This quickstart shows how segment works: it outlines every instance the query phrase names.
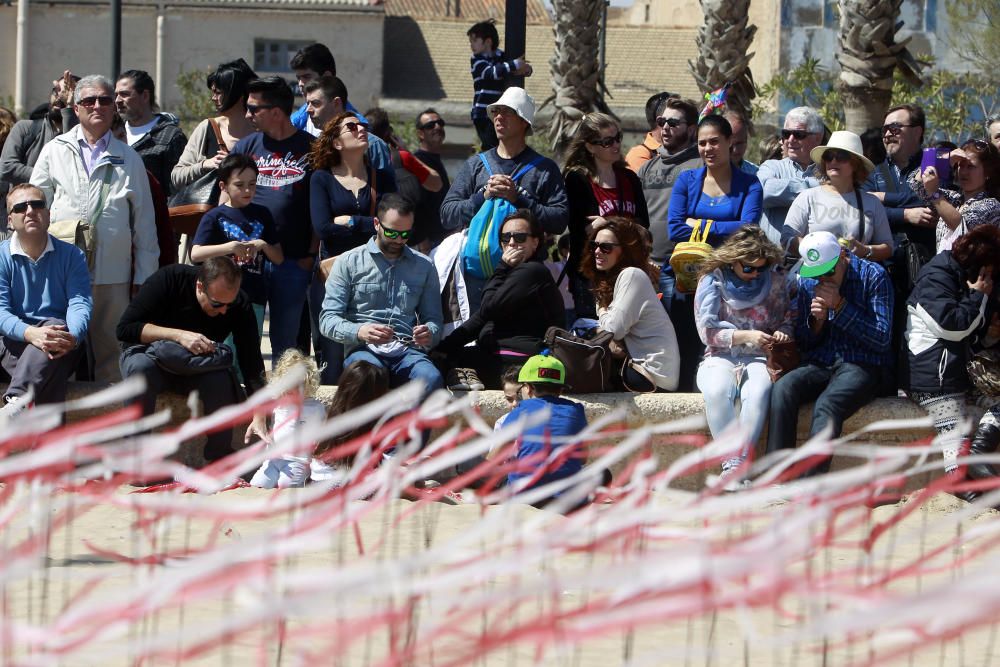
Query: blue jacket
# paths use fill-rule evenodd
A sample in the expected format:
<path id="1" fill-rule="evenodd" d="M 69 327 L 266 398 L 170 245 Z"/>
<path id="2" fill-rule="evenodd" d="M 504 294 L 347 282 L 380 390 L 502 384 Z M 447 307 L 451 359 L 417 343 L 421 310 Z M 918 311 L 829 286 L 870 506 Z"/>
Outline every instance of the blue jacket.
<path id="1" fill-rule="evenodd" d="M 668 230 L 671 242 L 680 242 L 690 240 L 692 229 L 686 222 L 687 218 L 709 218 L 713 220 L 708 242 L 716 246 L 743 225 L 758 224 L 761 216 L 763 192 L 762 187 L 756 176 L 748 174 L 737 168 L 732 169 L 732 176 L 728 205 L 720 207 L 719 213 L 723 214 L 722 219 L 700 214 L 704 212 L 704 206 L 699 212 L 699 205 L 704 203 L 702 190 L 707 171 L 706 166 L 686 171 L 680 174 L 672 190 L 668 212 Z"/>

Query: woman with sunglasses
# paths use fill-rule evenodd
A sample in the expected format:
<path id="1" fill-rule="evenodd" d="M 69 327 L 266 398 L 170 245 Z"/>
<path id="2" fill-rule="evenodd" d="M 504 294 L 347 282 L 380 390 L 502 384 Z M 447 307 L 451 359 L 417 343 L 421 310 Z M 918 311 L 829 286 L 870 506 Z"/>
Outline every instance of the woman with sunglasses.
<path id="1" fill-rule="evenodd" d="M 375 233 L 375 214 L 380 198 L 388 192 L 395 192 L 394 179 L 388 170 L 371 168 L 365 157 L 368 146 L 367 126 L 351 113 L 343 112 L 330 119 L 319 136 L 313 141 L 310 159 L 313 170 L 310 180 L 310 212 L 314 233 L 320 240 L 319 264 L 324 267 L 323 261 L 365 244 Z M 334 384 L 340 373 L 343 351 L 341 345 L 323 336 L 315 336 L 314 341 L 323 367 L 322 378 L 324 384 Z M 310 308 L 316 318 L 321 309 L 326 287 L 319 272 L 310 287 Z"/>
<path id="2" fill-rule="evenodd" d="M 995 146 L 983 140 L 969 140 L 950 153 L 949 160 L 953 169 L 952 180 L 957 189 L 942 188 L 940 176 L 934 167 L 914 171 L 909 182 L 919 197 L 940 215 L 935 237 L 938 252 L 949 249 L 959 237 L 982 224 L 1000 225 L 1000 153 Z"/>
<path id="3" fill-rule="evenodd" d="M 616 343 L 633 363 L 624 363 L 620 368 L 620 380 L 626 390 L 637 392 L 674 391 L 678 384 L 680 361 L 674 327 L 660 303 L 655 287 L 659 280 L 658 269 L 649 262 L 648 236 L 640 226 L 626 218 L 612 217 L 592 228 L 588 236 L 588 250 L 581 263 L 581 273 L 592 283 L 600 329 L 611 333 Z"/>
<path id="4" fill-rule="evenodd" d="M 738 473 L 758 440 L 767 416 L 772 382 L 766 366 L 766 350 L 771 343 L 791 341 L 797 319 L 796 283 L 788 279 L 781 266 L 783 251 L 767 239 L 766 233 L 757 226 L 747 226 L 736 232 L 708 257 L 702 265 L 695 300 L 695 315 L 698 334 L 706 347 L 705 358 L 698 368 L 697 385 L 704 397 L 706 416 L 713 438 L 718 438 L 738 420 L 742 428 L 743 445 L 739 455 L 723 461 L 722 474 L 724 480 Z M 737 402 L 742 405 L 737 413 Z"/>
<path id="5" fill-rule="evenodd" d="M 881 262 L 891 257 L 893 250 L 892 234 L 884 206 L 878 198 L 861 189 L 875 166 L 864 154 L 860 137 L 853 132 L 837 131 L 832 134 L 827 144 L 815 147 L 810 154 L 816 166 L 821 185 L 799 193 L 789 209 L 781 235 L 782 243 L 792 255 L 797 256 L 799 240 L 810 232 L 827 231 L 842 239 L 849 239 L 851 252 L 862 259 Z"/>
<path id="6" fill-rule="evenodd" d="M 541 226 L 529 209 L 518 209 L 509 215 L 501 225 L 500 238 L 503 251 L 500 263 L 484 287 L 481 306 L 472 316 L 439 344 L 436 352 L 445 353 L 451 371 L 448 375 L 447 386 L 453 389 L 503 389 L 501 377 L 506 367 L 520 364 L 541 350 L 546 330 L 551 326 L 566 327 L 562 298 L 539 250 L 545 234 Z M 465 347 L 471 341 L 477 341 L 475 346 Z"/>
<path id="7" fill-rule="evenodd" d="M 569 146 L 563 173 L 569 202 L 569 218 L 570 254 L 566 265 L 577 316 L 595 319 L 596 313 L 592 295 L 588 285 L 581 279 L 577 268 L 584 255 L 587 237 L 592 221 L 607 216 L 618 216 L 632 219 L 640 225 L 649 228 L 648 212 L 640 180 L 625 164 L 621 149 L 622 133 L 615 119 L 605 113 L 591 113 L 584 116 Z"/>

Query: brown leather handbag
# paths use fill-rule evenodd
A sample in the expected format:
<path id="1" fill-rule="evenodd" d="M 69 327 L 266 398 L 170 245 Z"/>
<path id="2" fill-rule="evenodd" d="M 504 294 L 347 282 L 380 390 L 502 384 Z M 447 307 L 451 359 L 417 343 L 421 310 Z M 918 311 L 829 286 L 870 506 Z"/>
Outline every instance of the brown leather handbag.
<path id="1" fill-rule="evenodd" d="M 793 340 L 785 342 L 772 342 L 766 346 L 766 367 L 773 383 L 781 377 L 791 370 L 799 366 L 800 362 L 800 354 L 796 342 Z"/>

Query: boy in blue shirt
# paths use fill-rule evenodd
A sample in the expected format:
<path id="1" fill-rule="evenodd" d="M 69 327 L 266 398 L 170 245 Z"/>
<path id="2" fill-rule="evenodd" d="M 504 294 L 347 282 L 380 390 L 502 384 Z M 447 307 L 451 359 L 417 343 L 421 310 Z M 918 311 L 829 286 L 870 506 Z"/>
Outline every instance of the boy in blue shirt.
<path id="1" fill-rule="evenodd" d="M 512 59 L 506 56 L 499 47 L 499 36 L 494 23 L 493 19 L 475 24 L 467 31 L 472 52 L 471 63 L 471 72 L 474 89 L 471 117 L 481 143 L 481 152 L 499 145 L 493 123 L 487 112 L 487 107 L 498 100 L 506 88 L 510 85 L 506 78 L 510 76 L 531 76 L 533 70 L 530 64 L 522 57 Z"/>
<path id="2" fill-rule="evenodd" d="M 518 380 L 525 385 L 526 398 L 519 403 L 505 420 L 507 425 L 514 423 L 521 417 L 546 409 L 550 410 L 548 422 L 524 430 L 518 440 L 516 453 L 517 471 L 508 474 L 508 485 L 514 485 L 529 477 L 532 481 L 528 488 L 542 485 L 574 475 L 582 469 L 584 454 L 579 447 L 579 443 L 567 441 L 586 428 L 587 422 L 583 406 L 562 397 L 566 374 L 565 365 L 546 351 L 527 359 L 518 376 Z"/>

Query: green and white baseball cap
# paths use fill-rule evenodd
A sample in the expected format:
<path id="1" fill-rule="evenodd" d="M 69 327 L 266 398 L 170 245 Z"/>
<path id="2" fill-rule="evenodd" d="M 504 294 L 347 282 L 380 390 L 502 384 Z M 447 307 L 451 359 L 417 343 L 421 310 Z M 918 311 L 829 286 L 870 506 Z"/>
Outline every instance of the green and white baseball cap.
<path id="1" fill-rule="evenodd" d="M 824 275 L 833 269 L 840 257 L 842 248 L 837 239 L 832 233 L 825 231 L 819 231 L 810 233 L 803 237 L 799 244 L 799 252 L 802 258 L 802 264 L 798 273 L 803 277 L 813 278 Z"/>

